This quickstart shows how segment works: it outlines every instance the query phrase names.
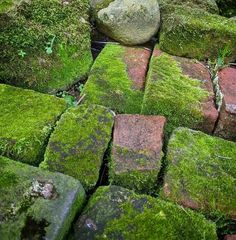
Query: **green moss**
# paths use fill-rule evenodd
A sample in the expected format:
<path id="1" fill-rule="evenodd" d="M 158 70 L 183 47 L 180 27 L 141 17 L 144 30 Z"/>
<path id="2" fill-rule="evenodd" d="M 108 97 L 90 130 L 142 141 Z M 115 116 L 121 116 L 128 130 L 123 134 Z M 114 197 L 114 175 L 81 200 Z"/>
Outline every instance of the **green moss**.
<path id="1" fill-rule="evenodd" d="M 195 240 L 204 239 L 217 239 L 215 229 L 215 225 L 211 222 L 206 220 L 202 215 L 176 205 L 145 195 L 137 195 L 133 192 L 123 188 L 115 186 L 111 186 L 107 187 L 100 187 L 91 198 L 86 208 L 82 214 L 76 225 L 76 233 L 77 239 L 126 239 L 130 240 L 135 239 L 148 239 L 152 240 L 157 239 L 163 240 L 165 239 L 176 240 L 180 239 L 187 240 L 191 239 Z M 85 221 L 88 222 L 88 219 L 96 228 L 86 226 Z"/>
<path id="2" fill-rule="evenodd" d="M 3 155 L 11 157 L 16 160 L 29 163 L 34 165 L 39 163 L 42 159 L 46 143 L 49 136 L 55 123 L 59 117 L 66 108 L 66 104 L 64 100 L 48 95 L 43 94 L 28 90 L 17 88 L 2 84 L 0 84 L 0 113 L 1 111 L 0 120 L 0 129 L 2 129 L 0 136 L 0 155 Z"/>
<path id="3" fill-rule="evenodd" d="M 234 22 L 221 16 L 207 13 L 207 12 L 196 9 L 192 10 L 191 8 L 175 7 L 171 5 L 167 5 L 162 8 L 162 14 L 163 22 L 160 33 L 160 48 L 168 53 L 179 56 L 184 56 L 201 60 L 209 58 L 214 59 L 218 58 L 219 51 L 227 47 L 231 50 L 231 54 L 225 61 L 235 60 L 236 52 L 236 26 Z"/>
<path id="4" fill-rule="evenodd" d="M 90 28 L 88 20 L 88 12 L 89 6 L 87 1 L 73 0 L 64 6 L 59 0 L 51 1 L 30 0 L 32 1 L 20 1 L 16 7 L 6 14 L 0 14 L 0 25 L 2 33 L 0 37 L 1 66 L 0 71 L 0 79 L 6 83 L 35 89 L 45 92 L 54 92 L 59 89 L 64 89 L 85 76 L 89 69 L 92 62 L 92 57 L 90 49 Z M 48 47 L 52 42 L 52 54 L 46 54 L 46 47 Z"/>
<path id="5" fill-rule="evenodd" d="M 127 71 L 127 67 L 124 60 L 125 47 L 118 45 L 111 44 L 107 44 L 96 60 L 93 66 L 88 80 L 85 86 L 82 94 L 85 94 L 85 103 L 93 103 L 105 106 L 110 108 L 115 111 L 119 113 L 140 113 L 141 104 L 143 96 L 142 91 L 136 90 L 133 86 L 133 82 L 129 77 Z"/>
<path id="6" fill-rule="evenodd" d="M 161 161 L 162 155 L 158 158 L 150 155 L 150 152 L 145 152 L 145 150 L 138 150 L 140 151 L 130 149 L 117 145 L 113 145 L 114 150 L 110 160 L 109 167 L 109 179 L 110 183 L 130 189 L 135 190 L 136 193 L 154 194 L 156 189 L 157 183 L 157 178 L 161 165 Z M 125 163 L 120 162 L 119 160 L 125 161 Z"/>
<path id="7" fill-rule="evenodd" d="M 162 8 L 162 6 L 167 4 L 176 5 L 181 5 L 185 7 L 190 7 L 194 10 L 196 8 L 204 10 L 209 12 L 212 13 L 218 14 L 219 12 L 218 6 L 217 5 L 215 1 L 216 0 L 159 0 L 159 4 Z"/>
<path id="8" fill-rule="evenodd" d="M 104 154 L 108 146 L 111 137 L 113 122 L 113 114 L 107 109 L 101 106 L 93 105 L 89 106 L 82 105 L 78 107 L 69 109 L 65 114 L 63 114 L 50 138 L 49 143 L 46 150 L 44 162 L 41 163 L 41 167 L 48 170 L 61 172 L 80 180 L 85 189 L 89 190 L 96 185 L 99 175 L 100 168 L 102 164 Z"/>
<path id="9" fill-rule="evenodd" d="M 44 238 L 51 239 L 62 239 L 68 231 L 77 211 L 81 209 L 85 200 L 85 193 L 80 183 L 73 178 L 59 174 L 45 172 L 39 169 L 20 163 L 11 160 L 0 156 L 0 163 L 1 167 L 0 172 L 0 189 L 1 193 L 0 200 L 0 235 L 2 240 L 15 239 L 21 239 L 24 231 L 28 230 L 27 235 L 28 235 L 27 239 L 40 239 Z M 38 187 L 37 183 L 50 184 L 53 186 L 53 190 L 48 190 L 50 194 L 54 194 L 50 197 L 43 195 L 43 190 Z M 14 184 L 1 184 L 7 177 L 11 182 L 9 172 L 15 178 Z M 46 226 L 34 225 L 34 230 L 32 231 L 29 220 L 39 223 L 45 222 Z M 39 234 L 43 234 L 44 231 L 46 236 L 36 235 Z"/>
<path id="10" fill-rule="evenodd" d="M 236 143 L 227 141 L 220 138 L 212 137 L 200 132 L 182 128 L 180 128 L 174 132 L 169 142 L 167 160 L 169 164 L 165 181 L 169 194 L 166 196 L 171 200 L 177 203 L 189 202 L 190 200 L 194 202 L 198 209 L 208 213 L 217 211 L 229 216 L 236 216 L 236 194 L 235 190 L 236 172 Z"/>
<path id="11" fill-rule="evenodd" d="M 198 80 L 190 78 L 182 73 L 182 70 L 179 63 L 169 55 L 164 53 L 160 56 L 153 56 L 150 65 L 147 80 L 145 93 L 142 108 L 142 113 L 150 115 L 164 115 L 167 119 L 167 123 L 166 130 L 169 134 L 175 127 L 181 126 L 196 127 L 203 119 L 203 114 L 201 106 L 201 103 L 208 95 L 207 91 L 202 88 L 202 82 Z"/>
<path id="12" fill-rule="evenodd" d="M 220 10 L 220 14 L 222 14 L 224 16 L 228 17 L 232 17 L 236 16 L 236 2 L 233 0 L 216 0 L 216 1 L 218 5 Z"/>

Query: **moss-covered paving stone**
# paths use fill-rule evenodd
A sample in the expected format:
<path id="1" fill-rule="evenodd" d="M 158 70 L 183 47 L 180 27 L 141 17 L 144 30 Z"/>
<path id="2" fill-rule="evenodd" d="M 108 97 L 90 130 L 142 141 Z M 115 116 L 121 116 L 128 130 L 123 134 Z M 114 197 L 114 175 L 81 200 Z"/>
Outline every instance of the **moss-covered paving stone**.
<path id="1" fill-rule="evenodd" d="M 95 62 L 90 73 L 90 75 L 82 93 L 85 94 L 84 101 L 86 103 L 93 103 L 106 106 L 119 113 L 140 113 L 146 74 L 150 55 L 150 51 L 140 48 L 125 47 L 120 45 L 111 44 L 107 44 L 98 57 Z"/>
<path id="2" fill-rule="evenodd" d="M 191 130 L 186 128 L 180 128 L 175 130 L 169 142 L 167 158 L 168 164 L 168 169 L 165 178 L 165 182 L 163 196 L 183 206 L 201 210 L 207 213 L 213 213 L 218 212 L 221 214 L 231 218 L 236 219 L 236 193 L 235 189 L 236 173 L 236 143 L 224 140 L 220 138 L 210 136 L 198 131 Z"/>
<path id="3" fill-rule="evenodd" d="M 225 61 L 236 60 L 236 25 L 234 21 L 230 19 L 214 14 L 207 13 L 206 11 L 185 7 L 169 5 L 165 5 L 162 9 L 162 17 L 163 23 L 160 32 L 160 46 L 162 50 L 174 55 L 195 58 L 199 60 L 209 59 L 215 60 L 223 52 L 227 50 L 229 53 Z"/>
<path id="4" fill-rule="evenodd" d="M 115 186 L 109 186 L 105 187 L 99 187 L 88 203 L 85 209 L 79 218 L 75 225 L 75 239 L 85 240 L 90 239 L 111 239 L 116 240 L 121 239 L 134 240 L 138 239 L 161 240 L 180 240 L 178 239 L 187 240 L 191 239 L 194 240 L 204 239 L 213 240 L 217 239 L 215 228 L 215 224 L 205 219 L 203 215 L 199 214 L 187 209 L 184 209 L 180 206 L 144 195 L 138 195 L 131 191 L 121 187 Z"/>
<path id="5" fill-rule="evenodd" d="M 219 9 L 217 5 L 215 0 L 160 0 L 158 1 L 160 6 L 161 7 L 167 4 L 177 5 L 186 6 L 193 8 L 193 12 L 195 7 L 196 8 L 204 10 L 210 12 L 210 13 L 219 14 Z"/>
<path id="6" fill-rule="evenodd" d="M 219 136 L 227 139 L 236 141 L 236 68 L 234 67 L 227 67 L 225 68 L 220 70 L 218 74 L 218 80 L 220 89 L 223 95 L 222 105 L 220 111 L 220 116 L 216 127 L 215 134 Z"/>
<path id="7" fill-rule="evenodd" d="M 30 88 L 44 92 L 54 93 L 58 90 L 64 90 L 80 79 L 84 78 L 87 74 L 92 63 L 92 56 L 90 48 L 90 40 L 89 5 L 88 0 L 74 0 L 66 1 L 56 0 L 52 1 L 30 0 L 8 0 L 0 2 L 0 26 L 1 30 L 0 43 L 0 79 L 5 83 Z"/>
<path id="8" fill-rule="evenodd" d="M 165 118 L 161 116 L 125 115 L 117 115 L 115 121 L 114 132 L 113 137 L 112 152 L 109 171 L 109 178 L 112 183 L 113 184 L 125 187 L 131 189 L 133 189 L 137 192 L 150 194 L 154 193 L 157 185 L 157 178 L 161 165 L 162 156 L 163 156 L 162 150 L 164 134 Z"/>
<path id="9" fill-rule="evenodd" d="M 85 105 L 78 106 L 80 107 L 70 109 L 64 114 L 62 116 L 50 138 L 45 154 L 45 160 L 40 165 L 40 167 L 53 171 L 57 171 L 68 175 L 80 180 L 86 191 L 89 190 L 96 185 L 99 177 L 99 173 L 103 160 L 104 155 L 110 140 L 111 139 L 114 116 L 110 110 L 102 106 L 94 105 L 87 106 Z"/>
<path id="10" fill-rule="evenodd" d="M 0 155 L 4 155 L 20 161 L 35 165 L 39 163 L 42 159 L 48 138 L 56 122 L 60 116 L 66 109 L 66 102 L 62 99 L 52 96 L 32 91 L 14 87 L 0 83 Z"/>
<path id="11" fill-rule="evenodd" d="M 155 115 L 164 115 L 168 120 L 166 129 L 169 134 L 175 127 L 183 126 L 200 129 L 210 133 L 213 131 L 218 114 L 214 104 L 214 97 L 213 88 L 209 72 L 203 64 L 195 60 L 172 56 L 165 53 L 159 50 L 157 45 L 154 50 L 149 69 L 146 86 L 142 109 L 142 114 Z"/>
<path id="12" fill-rule="evenodd" d="M 8 159 L 4 157 L 0 156 L 0 190 L 1 194 L 0 199 L 0 236 L 1 240 L 18 239 L 48 239 L 61 240 L 66 235 L 75 216 L 78 211 L 81 210 L 86 199 L 85 192 L 80 182 L 68 176 L 63 175 L 59 173 L 50 173 L 31 166 Z"/>

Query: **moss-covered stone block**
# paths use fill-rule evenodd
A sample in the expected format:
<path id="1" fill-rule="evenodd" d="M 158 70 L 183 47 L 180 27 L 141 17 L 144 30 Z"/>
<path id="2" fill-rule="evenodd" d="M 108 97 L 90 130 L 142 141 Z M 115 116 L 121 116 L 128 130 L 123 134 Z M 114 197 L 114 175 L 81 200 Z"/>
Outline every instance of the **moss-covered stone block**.
<path id="1" fill-rule="evenodd" d="M 196 8 L 204 10 L 211 13 L 218 14 L 219 14 L 219 9 L 217 5 L 215 0 L 160 0 L 158 1 L 160 6 L 161 7 L 167 4 L 176 5 L 187 7 L 185 6 L 190 7 L 194 10 Z"/>
<path id="2" fill-rule="evenodd" d="M 64 90 L 80 79 L 84 78 L 87 74 L 92 63 L 92 57 L 90 47 L 90 26 L 88 17 L 89 5 L 87 0 L 83 1 L 78 0 L 64 1 L 57 0 L 53 1 L 27 0 L 5 0 L 0 5 L 0 26 L 1 30 L 0 43 L 0 79 L 5 83 L 34 89 L 40 91 L 53 93 L 59 90 Z"/>
<path id="3" fill-rule="evenodd" d="M 194 212 L 171 203 L 156 199 L 146 195 L 137 195 L 132 191 L 116 186 L 108 186 L 106 187 L 100 187 L 90 199 L 87 206 L 75 225 L 75 239 L 85 240 L 90 239 L 111 239 L 115 240 L 122 239 L 133 240 L 137 239 L 162 240 L 176 240 L 180 239 L 187 240 L 191 239 L 196 240 L 203 239 L 216 240 L 217 238 L 215 228 L 215 224 L 205 219 L 203 215 Z"/>
<path id="4" fill-rule="evenodd" d="M 50 239 L 61 240 L 66 235 L 77 212 L 81 210 L 86 199 L 85 192 L 80 182 L 68 176 L 63 175 L 59 173 L 50 173 L 28 165 L 13 161 L 4 157 L 0 156 L 0 189 L 1 193 L 0 200 L 0 232 L 1 240 L 18 239 Z"/>
<path id="5" fill-rule="evenodd" d="M 220 53 L 226 49 L 230 51 L 230 53 L 224 61 L 234 61 L 236 58 L 236 26 L 235 22 L 227 18 L 214 14 L 207 13 L 206 11 L 185 7 L 169 5 L 165 5 L 162 9 L 162 19 L 163 23 L 160 32 L 160 36 L 159 43 L 162 50 L 174 55 L 195 58 L 199 60 L 210 59 L 214 60 L 218 57 Z"/>
<path id="6" fill-rule="evenodd" d="M 113 44 L 107 44 L 98 57 L 95 62 L 90 73 L 90 75 L 82 93 L 85 95 L 84 100 L 85 103 L 92 103 L 106 106 L 119 113 L 140 113 L 144 87 L 145 83 L 145 78 L 149 60 L 150 52 L 147 50 L 139 48 L 131 48 Z"/>
<path id="7" fill-rule="evenodd" d="M 168 199 L 174 202 L 190 208 L 201 210 L 209 214 L 217 212 L 231 218 L 236 219 L 236 193 L 235 189 L 236 171 L 236 143 L 224 140 L 220 138 L 210 136 L 198 131 L 191 130 L 186 128 L 180 128 L 175 130 L 169 142 L 167 158 L 168 164 L 168 169 L 165 178 L 165 182 L 163 196 Z"/>
<path id="8" fill-rule="evenodd" d="M 66 109 L 66 102 L 62 99 L 52 96 L 32 91 L 18 88 L 3 84 L 0 84 L 0 130 L 0 155 L 4 155 L 29 164 L 36 165 L 43 160 L 44 151 L 50 134 L 56 122 L 60 116 Z"/>
<path id="9" fill-rule="evenodd" d="M 159 50 L 158 46 L 156 46 L 150 63 L 142 109 L 142 114 L 155 115 L 161 115 L 167 117 L 167 125 L 166 130 L 169 134 L 175 127 L 183 126 L 201 129 L 210 133 L 212 132 L 217 119 L 218 113 L 214 105 L 214 94 L 209 72 L 201 63 L 194 60 L 171 56 Z"/>
<path id="10" fill-rule="evenodd" d="M 114 115 L 109 109 L 101 106 L 92 105 L 88 106 L 82 105 L 75 108 L 71 108 L 64 114 L 63 114 L 50 138 L 45 154 L 45 160 L 41 163 L 40 167 L 53 171 L 57 171 L 68 175 L 80 180 L 86 191 L 87 190 L 91 190 L 96 184 L 99 178 L 99 173 L 103 160 L 104 155 L 111 138 Z"/>
<path id="11" fill-rule="evenodd" d="M 220 10 L 220 14 L 227 17 L 232 17 L 236 16 L 236 2 L 233 0 L 216 0 L 216 1 L 218 5 Z"/>
<path id="12" fill-rule="evenodd" d="M 166 120 L 161 116 L 152 116 L 134 115 L 125 114 L 116 116 L 113 137 L 112 152 L 110 161 L 109 174 L 110 182 L 115 185 L 122 186 L 140 193 L 154 194 L 156 190 L 158 176 L 161 166 L 161 162 L 163 154 L 162 150 L 164 138 L 164 128 Z"/>

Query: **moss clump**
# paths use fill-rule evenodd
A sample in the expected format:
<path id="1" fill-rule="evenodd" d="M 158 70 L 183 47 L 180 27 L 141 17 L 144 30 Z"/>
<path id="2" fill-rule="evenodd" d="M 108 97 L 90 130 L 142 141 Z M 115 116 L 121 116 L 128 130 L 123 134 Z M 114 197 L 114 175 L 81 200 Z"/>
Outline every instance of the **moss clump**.
<path id="1" fill-rule="evenodd" d="M 0 71 L 0 79 L 5 83 L 31 88 L 45 92 L 54 92 L 57 90 L 66 88 L 86 75 L 92 62 L 92 58 L 90 48 L 90 28 L 88 20 L 88 14 L 89 6 L 87 1 L 73 0 L 66 2 L 62 2 L 58 0 L 52 1 L 31 0 L 23 1 L 8 1 L 2 4 L 1 9 L 5 12 L 0 13 L 0 25 L 1 29 L 0 44 L 0 60 L 1 64 Z"/>
<path id="2" fill-rule="evenodd" d="M 50 138 L 49 143 L 46 150 L 44 162 L 41 163 L 41 167 L 48 170 L 61 172 L 80 180 L 85 189 L 89 190 L 96 185 L 99 175 L 100 168 L 102 164 L 104 154 L 108 146 L 111 136 L 114 116 L 109 110 L 101 106 L 93 105 L 89 106 L 82 105 L 78 107 L 70 109 L 62 116 Z"/>
<path id="3" fill-rule="evenodd" d="M 125 51 L 125 47 L 119 45 L 107 44 L 96 60 L 93 66 L 88 80 L 84 88 L 83 93 L 85 96 L 85 103 L 93 103 L 105 106 L 110 108 L 115 111 L 119 113 L 140 113 L 141 104 L 143 96 L 143 92 L 134 88 L 132 80 L 129 77 L 127 71 L 127 66 L 124 60 Z"/>
<path id="4" fill-rule="evenodd" d="M 208 96 L 208 92 L 202 88 L 203 84 L 201 81 L 191 78 L 183 74 L 179 63 L 166 53 L 164 53 L 159 56 L 153 56 L 150 65 L 147 80 L 145 93 L 142 108 L 142 113 L 150 115 L 164 115 L 167 119 L 166 131 L 170 134 L 173 129 L 180 126 L 193 127 L 197 127 L 203 119 L 203 114 L 201 106 L 201 102 Z"/>
<path id="5" fill-rule="evenodd" d="M 218 6 L 217 5 L 215 1 L 216 0 L 159 0 L 159 3 L 161 7 L 167 4 L 176 5 L 180 5 L 186 7 L 186 6 L 189 7 L 193 8 L 193 10 L 196 8 L 204 10 L 209 12 L 212 13 L 218 14 L 219 12 Z"/>
<path id="6" fill-rule="evenodd" d="M 145 195 L 137 195 L 133 192 L 123 188 L 115 186 L 110 186 L 108 187 L 100 187 L 91 198 L 86 208 L 75 225 L 76 239 L 126 239 L 130 240 L 141 239 L 148 239 L 153 240 L 158 239 L 162 240 L 166 239 L 175 240 L 181 239 L 185 240 L 194 239 L 192 240 L 207 239 L 217 240 L 215 229 L 215 225 L 211 222 L 206 220 L 202 215 L 176 205 Z M 91 223 L 89 227 L 88 226 L 87 222 Z"/>
<path id="7" fill-rule="evenodd" d="M 231 20 L 218 15 L 210 14 L 202 10 L 181 7 L 170 5 L 166 5 L 162 9 L 162 14 L 163 22 L 160 33 L 160 48 L 168 53 L 179 56 L 184 56 L 201 60 L 209 58 L 214 60 L 224 48 L 230 49 L 231 53 L 225 61 L 235 60 L 236 52 L 236 24 Z"/>
<path id="8" fill-rule="evenodd" d="M 4 84 L 0 84 L 0 113 L 1 111 L 0 120 L 0 155 L 4 155 L 20 161 L 35 165 L 41 161 L 45 150 L 45 145 L 55 123 L 59 117 L 66 108 L 66 104 L 64 100 L 52 96 L 39 93 L 29 90 L 22 89 L 10 86 Z"/>
<path id="9" fill-rule="evenodd" d="M 0 156 L 0 189 L 1 193 L 0 200 L 0 235 L 2 240 L 15 239 L 23 239 L 23 234 L 26 239 L 62 239 L 68 231 L 77 211 L 81 209 L 85 200 L 85 192 L 80 182 L 70 177 L 59 174 L 45 172 L 37 168 L 10 160 L 4 157 Z M 31 226 L 32 222 L 35 223 L 33 231 Z M 27 236 L 25 236 L 23 232 L 27 230 Z M 44 187 L 46 186 L 52 186 L 51 189 Z"/>
<path id="10" fill-rule="evenodd" d="M 230 217 L 236 218 L 236 193 L 235 189 L 236 173 L 236 143 L 227 141 L 220 138 L 209 136 L 200 132 L 184 128 L 180 128 L 175 131 L 172 136 L 169 143 L 168 148 L 167 160 L 169 164 L 167 174 L 165 178 L 165 192 L 167 198 L 177 203 L 183 204 L 187 206 L 197 208 L 207 213 L 217 211 Z"/>
<path id="11" fill-rule="evenodd" d="M 232 17 L 236 16 L 236 4 L 235 0 L 216 0 L 216 1 L 218 5 L 220 10 L 220 14 L 227 17 Z"/>
<path id="12" fill-rule="evenodd" d="M 130 189 L 135 190 L 136 193 L 154 194 L 156 190 L 157 182 L 157 178 L 161 165 L 162 151 L 158 159 L 157 155 L 154 156 L 153 157 L 149 150 L 145 151 L 145 149 L 141 150 L 134 150 L 117 145 L 113 145 L 113 153 L 111 156 L 109 170 L 109 177 L 110 183 Z M 125 163 L 120 162 L 124 159 Z"/>

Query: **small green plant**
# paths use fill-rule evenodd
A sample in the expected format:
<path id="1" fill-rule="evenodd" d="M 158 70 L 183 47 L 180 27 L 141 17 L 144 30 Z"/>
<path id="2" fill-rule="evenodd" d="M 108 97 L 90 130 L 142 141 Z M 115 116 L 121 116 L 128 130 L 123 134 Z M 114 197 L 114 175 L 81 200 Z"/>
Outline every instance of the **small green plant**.
<path id="1" fill-rule="evenodd" d="M 78 88 L 81 94 L 82 90 L 83 92 L 84 85 L 85 84 L 80 83 Z"/>
<path id="2" fill-rule="evenodd" d="M 219 69 L 224 67 L 225 65 L 225 58 L 231 54 L 231 51 L 229 46 L 227 44 L 224 48 L 220 49 L 218 55 L 215 65 L 215 71 L 219 70 Z"/>
<path id="3" fill-rule="evenodd" d="M 48 42 L 47 41 L 47 46 L 45 48 L 47 54 L 52 54 L 53 50 L 52 50 L 55 39 L 56 36 L 52 36 L 54 37 Z"/>
<path id="4" fill-rule="evenodd" d="M 18 55 L 22 58 L 24 58 L 26 54 L 26 51 L 25 53 L 22 49 L 18 51 Z"/>
<path id="5" fill-rule="evenodd" d="M 78 105 L 78 103 L 75 97 L 71 95 L 67 92 L 66 91 L 62 91 L 58 93 L 57 92 L 57 96 L 65 99 L 66 102 L 69 107 L 74 107 Z"/>

